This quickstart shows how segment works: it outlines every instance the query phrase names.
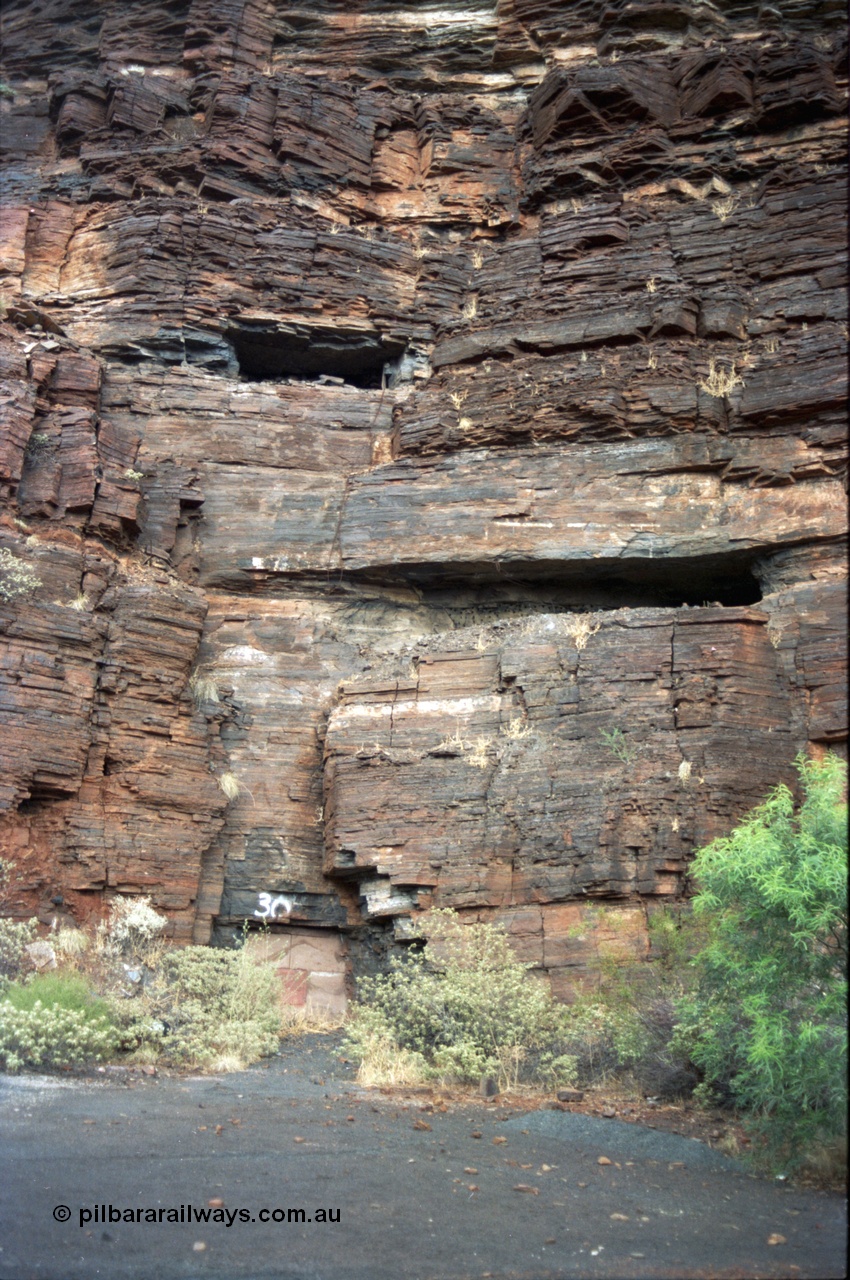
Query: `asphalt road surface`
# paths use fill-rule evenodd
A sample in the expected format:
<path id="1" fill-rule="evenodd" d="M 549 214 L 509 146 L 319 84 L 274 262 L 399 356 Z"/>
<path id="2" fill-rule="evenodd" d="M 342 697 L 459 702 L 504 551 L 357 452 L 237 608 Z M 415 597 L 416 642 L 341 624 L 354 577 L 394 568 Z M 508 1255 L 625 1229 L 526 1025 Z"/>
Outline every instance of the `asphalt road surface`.
<path id="1" fill-rule="evenodd" d="M 309 1037 L 286 1043 L 282 1056 L 244 1073 L 215 1077 L 134 1077 L 106 1070 L 93 1078 L 0 1077 L 0 1135 L 3 1174 L 0 1190 L 0 1280 L 272 1280 L 555 1280 L 560 1277 L 821 1279 L 846 1276 L 845 1198 L 750 1176 L 743 1166 L 695 1141 L 617 1121 L 553 1111 L 516 1113 L 498 1103 L 430 1111 L 358 1089 L 329 1038 Z"/>

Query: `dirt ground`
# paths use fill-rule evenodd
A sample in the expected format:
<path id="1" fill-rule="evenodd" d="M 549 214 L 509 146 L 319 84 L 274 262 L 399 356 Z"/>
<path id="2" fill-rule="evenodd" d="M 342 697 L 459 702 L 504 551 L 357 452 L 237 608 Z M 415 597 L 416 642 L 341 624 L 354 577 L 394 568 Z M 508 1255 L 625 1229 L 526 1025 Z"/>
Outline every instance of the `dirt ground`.
<path id="1" fill-rule="evenodd" d="M 0 1280 L 470 1280 L 819 1280 L 846 1275 L 846 1203 L 840 1194 L 758 1177 L 719 1149 L 731 1134 L 710 1115 L 608 1092 L 590 1093 L 570 1110 L 552 1109 L 552 1100 L 520 1095 L 487 1100 L 457 1091 L 363 1090 L 336 1034 L 286 1040 L 276 1058 L 227 1076 L 195 1076 L 105 1068 L 88 1075 L 0 1077 L 0 1135 L 5 1173 L 0 1182 Z"/>
<path id="2" fill-rule="evenodd" d="M 521 1091 L 488 1099 L 481 1098 L 474 1090 L 423 1088 L 383 1088 L 376 1091 L 389 1100 L 396 1099 L 418 1104 L 424 1111 L 444 1111 L 451 1107 L 475 1105 L 490 1107 L 508 1106 L 515 1111 L 537 1111 L 545 1107 L 602 1119 L 615 1119 L 650 1130 L 694 1139 L 727 1156 L 747 1160 L 753 1148 L 753 1142 L 739 1116 L 731 1109 L 699 1107 L 687 1101 L 671 1102 L 650 1099 L 618 1082 L 594 1088 L 585 1088 L 582 1102 L 557 1103 L 554 1094 Z M 847 1190 L 847 1168 L 840 1162 L 832 1162 L 823 1173 L 810 1171 L 787 1178 L 795 1185 L 839 1192 Z"/>

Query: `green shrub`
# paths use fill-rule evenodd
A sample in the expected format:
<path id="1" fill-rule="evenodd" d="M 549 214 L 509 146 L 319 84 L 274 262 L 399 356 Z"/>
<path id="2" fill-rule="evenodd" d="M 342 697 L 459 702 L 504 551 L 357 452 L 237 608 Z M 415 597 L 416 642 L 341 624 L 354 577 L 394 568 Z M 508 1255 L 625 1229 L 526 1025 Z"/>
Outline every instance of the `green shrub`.
<path id="1" fill-rule="evenodd" d="M 0 548 L 0 603 L 29 598 L 42 584 L 41 579 L 21 559 L 17 557 L 7 548 Z"/>
<path id="2" fill-rule="evenodd" d="M 846 1135 L 847 855 L 846 766 L 832 754 L 820 762 L 797 757 L 804 798 L 797 812 L 789 788 L 780 786 L 729 835 L 700 850 L 691 869 L 700 889 L 693 910 L 709 927 L 709 941 L 696 959 L 698 988 L 679 1002 L 676 1043 L 704 1073 L 703 1096 L 730 1100 L 749 1113 L 764 1142 L 765 1160 L 787 1168 L 805 1161 L 807 1149 Z"/>
<path id="3" fill-rule="evenodd" d="M 34 977 L 31 981 L 11 983 L 5 990 L 0 1005 L 0 1062 L 7 1071 L 16 1071 L 23 1067 L 66 1067 L 81 1066 L 90 1061 L 100 1061 L 114 1053 L 119 1041 L 107 1002 L 92 996 L 86 983 L 79 975 L 51 973 Z"/>
<path id="4" fill-rule="evenodd" d="M 673 1040 L 677 1002 L 692 988 L 695 979 L 688 964 L 705 939 L 705 927 L 685 905 L 664 905 L 651 911 L 648 918 L 650 953 L 639 958 L 626 958 L 620 946 L 600 958 L 593 986 L 579 996 L 570 1009 L 566 1045 L 576 1055 L 578 1083 L 589 1085 L 600 1084 L 612 1077 L 622 1076 L 645 1093 L 672 1099 L 688 1095 L 700 1079 L 686 1051 Z"/>
<path id="5" fill-rule="evenodd" d="M 233 952 L 203 947 L 188 947 L 165 954 L 150 992 L 133 1003 L 135 1020 L 127 1030 L 136 1037 L 138 1047 L 159 1038 L 164 1055 L 177 1064 L 197 1066 L 243 1066 L 273 1052 L 278 1048 L 281 1018 L 279 983 L 272 967 L 255 962 L 250 945 Z"/>
<path id="6" fill-rule="evenodd" d="M 117 897 L 110 904 L 110 915 L 108 923 L 100 929 L 99 942 L 102 950 L 136 963 L 154 965 L 165 951 L 162 936 L 168 919 L 154 910 L 149 897 L 144 896 L 139 898 Z"/>
<path id="7" fill-rule="evenodd" d="M 109 1007 L 107 1002 L 92 994 L 89 984 L 81 975 L 55 971 L 33 977 L 28 981 L 11 984 L 4 992 L 4 999 L 19 1010 L 31 1011 L 38 1002 L 43 1007 L 56 1006 L 84 1013 L 93 1018 L 109 1017 Z"/>
<path id="8" fill-rule="evenodd" d="M 349 1025 L 347 1051 L 364 1065 L 364 1073 L 373 1074 L 375 1052 L 419 1066 L 424 1077 L 465 1082 L 478 1081 L 483 1074 L 496 1075 L 502 1088 L 515 1086 L 521 1079 L 543 1078 L 568 1084 L 573 1062 L 562 1054 L 561 1043 L 565 1011 L 554 1003 L 547 987 L 528 978 L 529 965 L 516 961 L 504 931 L 489 924 L 464 925 L 452 910 L 430 912 L 420 923 L 420 933 L 427 940 L 423 949 L 391 958 L 389 973 L 360 980 L 359 1004 L 354 1008 Z"/>
<path id="9" fill-rule="evenodd" d="M 635 996 L 626 1001 L 619 992 L 616 1000 L 611 997 L 613 992 L 609 989 L 580 996 L 570 1008 L 564 1043 L 574 1055 L 576 1082 L 583 1085 L 599 1084 L 613 1076 L 633 1068 L 646 1056 L 649 1048 L 649 1034 L 641 1019 Z"/>
<path id="10" fill-rule="evenodd" d="M 35 939 L 37 922 L 33 919 L 19 922 L 0 917 L 0 990 L 5 980 L 17 978 L 26 966 L 26 947 Z"/>

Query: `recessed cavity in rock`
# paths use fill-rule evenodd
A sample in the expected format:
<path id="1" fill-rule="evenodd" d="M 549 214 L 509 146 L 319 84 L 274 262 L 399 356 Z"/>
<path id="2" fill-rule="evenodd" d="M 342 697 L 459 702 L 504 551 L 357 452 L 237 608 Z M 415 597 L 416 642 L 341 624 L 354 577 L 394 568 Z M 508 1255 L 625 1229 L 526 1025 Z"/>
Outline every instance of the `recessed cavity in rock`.
<path id="1" fill-rule="evenodd" d="M 312 380 L 325 376 L 338 379 L 362 389 L 379 388 L 383 385 L 386 365 L 400 359 L 407 344 L 401 339 L 351 325 L 319 326 L 263 320 L 243 320 L 229 329 L 228 336 L 236 354 L 240 375 L 249 380 L 277 380 L 291 377 Z"/>
<path id="2" fill-rule="evenodd" d="M 543 610 L 611 610 L 620 608 L 701 606 L 705 605 L 740 606 L 758 603 L 763 597 L 752 556 L 732 553 L 725 555 L 657 559 L 643 558 L 573 561 L 497 561 L 460 563 L 411 564 L 387 567 L 389 577 L 415 585 L 429 604 L 446 608 L 468 604 L 471 588 L 476 596 L 475 605 L 490 604 L 527 603 Z M 373 572 L 363 577 L 377 582 L 380 575 Z"/>

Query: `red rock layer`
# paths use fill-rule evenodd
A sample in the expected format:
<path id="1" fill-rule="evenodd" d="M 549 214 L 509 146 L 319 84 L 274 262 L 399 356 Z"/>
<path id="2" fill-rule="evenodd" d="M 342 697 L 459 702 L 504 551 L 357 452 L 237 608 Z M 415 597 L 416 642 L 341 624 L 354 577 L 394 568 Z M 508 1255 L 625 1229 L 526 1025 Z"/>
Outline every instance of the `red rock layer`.
<path id="1" fill-rule="evenodd" d="M 640 946 L 646 909 L 686 892 L 689 855 L 792 773 L 795 752 L 845 742 L 844 607 L 846 52 L 841 11 L 806 0 L 781 5 L 518 0 L 401 5 L 384 0 L 112 2 L 9 0 L 3 12 L 0 517 L 0 849 L 17 864 L 9 911 L 87 917 L 115 893 L 150 893 L 184 941 L 260 918 L 404 937 L 414 914 L 432 902 L 507 921 L 520 947 L 563 991 L 593 950 L 593 905 L 603 901 Z"/>

